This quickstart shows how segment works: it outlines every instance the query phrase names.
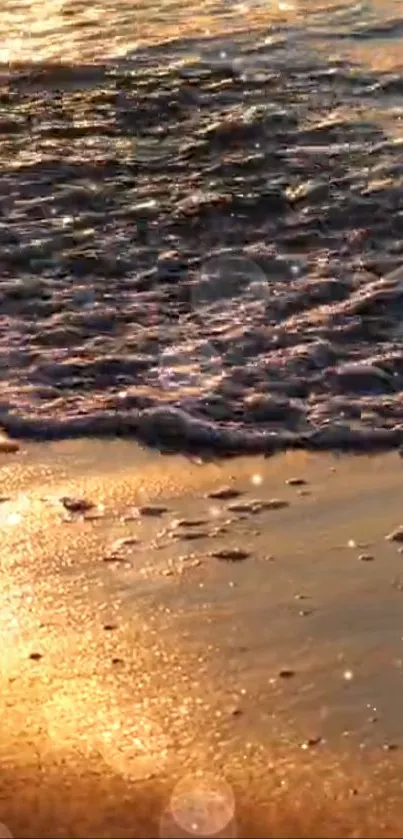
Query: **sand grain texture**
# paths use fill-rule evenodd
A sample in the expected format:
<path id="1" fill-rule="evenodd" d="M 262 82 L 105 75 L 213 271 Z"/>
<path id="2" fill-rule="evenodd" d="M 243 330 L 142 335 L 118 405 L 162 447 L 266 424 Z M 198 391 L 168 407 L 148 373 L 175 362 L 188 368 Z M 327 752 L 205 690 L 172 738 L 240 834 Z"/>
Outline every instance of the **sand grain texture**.
<path id="1" fill-rule="evenodd" d="M 2 544 L 0 677 L 1 681 L 1 818 L 15 836 L 149 837 L 168 831 L 169 802 L 177 783 L 196 772 L 199 789 L 203 772 L 225 780 L 235 794 L 237 836 L 360 836 L 399 836 L 401 820 L 402 736 L 400 705 L 401 659 L 401 554 L 384 536 L 400 521 L 403 477 L 399 456 L 339 459 L 296 453 L 270 459 L 236 459 L 227 464 L 211 462 L 201 467 L 181 458 L 153 455 L 129 443 L 78 442 L 22 447 L 19 453 L 3 455 L 0 468 L 4 493 L 10 498 L 1 505 Z M 198 521 L 226 519 L 227 500 L 207 497 L 225 484 L 238 488 L 246 500 L 255 494 L 257 474 L 261 498 L 290 495 L 291 505 L 227 524 L 228 532 L 201 542 L 201 551 L 184 556 L 177 541 L 161 538 L 161 519 L 155 516 L 124 520 L 125 510 L 136 505 L 165 506 L 164 527 L 181 520 Z M 50 496 L 87 499 L 101 506 L 102 516 L 88 522 L 80 514 L 66 527 L 58 507 L 42 500 Z M 346 546 L 353 536 L 356 543 L 370 543 L 377 562 L 351 562 L 354 552 Z M 251 554 L 241 562 L 221 562 L 207 556 L 211 550 L 233 551 L 236 546 Z M 285 483 L 290 473 L 304 477 L 316 496 L 300 497 Z M 100 561 L 112 544 L 124 562 L 104 563 Z M 275 552 L 275 562 L 267 562 L 268 546 Z"/>

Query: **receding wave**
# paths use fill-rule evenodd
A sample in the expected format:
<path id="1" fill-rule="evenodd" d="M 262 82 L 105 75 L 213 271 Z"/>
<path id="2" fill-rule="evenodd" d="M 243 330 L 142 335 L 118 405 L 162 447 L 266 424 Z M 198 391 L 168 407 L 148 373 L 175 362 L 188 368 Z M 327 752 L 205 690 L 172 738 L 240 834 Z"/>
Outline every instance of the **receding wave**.
<path id="1" fill-rule="evenodd" d="M 362 449 L 398 446 L 403 442 L 403 143 L 397 114 L 403 75 L 365 70 L 342 59 L 328 59 L 300 34 L 278 27 L 251 37 L 240 33 L 237 39 L 177 40 L 97 65 L 21 64 L 3 74 L 1 85 L 0 241 L 2 277 L 0 285 L 0 424 L 13 435 L 43 439 L 93 434 L 132 435 L 150 445 L 179 450 L 205 450 L 220 454 L 273 451 L 284 446 Z"/>

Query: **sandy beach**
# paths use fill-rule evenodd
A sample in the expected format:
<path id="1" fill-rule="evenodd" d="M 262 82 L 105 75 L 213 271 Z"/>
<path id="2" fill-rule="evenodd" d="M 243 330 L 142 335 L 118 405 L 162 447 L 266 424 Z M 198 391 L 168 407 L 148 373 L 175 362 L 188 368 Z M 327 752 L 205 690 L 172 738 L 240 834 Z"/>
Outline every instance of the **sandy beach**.
<path id="1" fill-rule="evenodd" d="M 14 440 L 0 440 L 0 839 L 187 837 L 400 837 L 402 828 L 403 554 L 403 322 L 402 0 L 273 1 L 105 0 L 91 4 L 76 0 L 0 0 L 0 366 L 0 428 Z"/>
<path id="2" fill-rule="evenodd" d="M 44 445 L 22 445 L 18 452 L 1 455 L 1 741 L 0 820 L 14 837 L 289 836 L 400 836 L 403 732 L 401 723 L 403 558 L 397 541 L 387 538 L 402 522 L 403 463 L 399 455 L 343 458 L 297 452 L 279 456 L 204 463 L 148 452 L 128 442 L 78 441 Z"/>

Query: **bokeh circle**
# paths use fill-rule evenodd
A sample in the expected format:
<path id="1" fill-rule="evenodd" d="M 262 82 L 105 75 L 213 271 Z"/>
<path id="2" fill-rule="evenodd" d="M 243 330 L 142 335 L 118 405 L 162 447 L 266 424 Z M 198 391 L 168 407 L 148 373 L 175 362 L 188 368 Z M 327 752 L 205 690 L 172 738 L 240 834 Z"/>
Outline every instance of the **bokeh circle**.
<path id="1" fill-rule="evenodd" d="M 221 835 L 234 819 L 235 809 L 235 800 L 233 791 L 229 785 L 223 778 L 212 773 L 199 773 L 184 777 L 175 787 L 170 800 L 170 812 L 176 824 L 190 836 L 197 837 L 210 837 Z"/>

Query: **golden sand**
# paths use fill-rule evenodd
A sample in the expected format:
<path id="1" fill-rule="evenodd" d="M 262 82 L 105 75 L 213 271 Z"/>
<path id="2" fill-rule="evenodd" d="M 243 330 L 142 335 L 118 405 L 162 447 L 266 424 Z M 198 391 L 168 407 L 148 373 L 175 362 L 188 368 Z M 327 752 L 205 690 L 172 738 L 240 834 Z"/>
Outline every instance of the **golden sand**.
<path id="1" fill-rule="evenodd" d="M 75 836 L 79 837 L 224 836 L 400 836 L 402 735 L 401 702 L 403 655 L 402 591 L 403 571 L 399 543 L 384 538 L 402 523 L 403 463 L 397 454 L 370 458 L 335 458 L 296 453 L 266 460 L 259 458 L 207 464 L 146 452 L 131 443 L 98 441 L 22 447 L 19 453 L 0 454 L 2 555 L 0 632 L 1 724 L 0 819 L 15 837 Z M 213 556 L 242 550 L 248 557 L 234 562 Z M 211 498 L 224 486 L 240 492 L 237 498 Z"/>

